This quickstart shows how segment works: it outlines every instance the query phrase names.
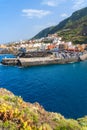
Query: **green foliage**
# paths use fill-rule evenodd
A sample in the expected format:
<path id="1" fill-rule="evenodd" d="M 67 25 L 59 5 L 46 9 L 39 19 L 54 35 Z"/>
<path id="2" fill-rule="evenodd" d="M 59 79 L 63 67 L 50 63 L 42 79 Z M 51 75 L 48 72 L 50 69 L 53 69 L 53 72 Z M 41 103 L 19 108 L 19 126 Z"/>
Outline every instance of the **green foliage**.
<path id="1" fill-rule="evenodd" d="M 63 30 L 63 29 L 60 31 L 58 31 L 58 35 L 63 37 L 63 40 L 67 41 L 71 41 L 75 44 L 80 44 L 87 43 L 87 19 L 87 15 L 84 17 L 83 17 L 77 21 L 72 22 L 71 20 L 67 22 L 66 26 L 64 27 L 67 28 Z M 67 29 L 68 27 L 68 31 Z M 84 35 L 85 33 L 86 35 Z"/>
<path id="2" fill-rule="evenodd" d="M 87 116 L 83 117 L 85 118 L 79 118 L 78 121 L 81 126 L 86 126 L 87 128 Z"/>
<path id="3" fill-rule="evenodd" d="M 40 126 L 39 130 L 52 130 L 52 129 L 49 125 L 45 123 L 46 124 L 44 124 L 41 126 Z"/>
<path id="4" fill-rule="evenodd" d="M 38 121 L 38 116 L 35 114 L 33 114 L 33 120 L 36 124 Z"/>
<path id="5" fill-rule="evenodd" d="M 17 128 L 16 124 L 11 122 L 12 121 L 5 121 L 2 126 L 1 128 L 6 128 L 10 130 L 17 130 Z"/>
<path id="6" fill-rule="evenodd" d="M 80 118 L 76 120 L 70 119 L 66 119 L 62 116 L 59 114 L 55 113 L 51 113 L 46 111 L 38 104 L 32 104 L 24 102 L 22 98 L 20 97 L 15 96 L 11 94 L 9 94 L 9 92 L 5 90 L 3 90 L 3 94 L 1 89 L 0 89 L 1 90 L 0 95 L 0 127 L 1 129 L 14 130 L 87 130 L 87 116 L 83 117 L 85 118 Z"/>
<path id="7" fill-rule="evenodd" d="M 11 98 L 7 95 L 6 94 L 3 98 L 5 99 L 3 100 L 9 101 L 10 99 Z"/>
<path id="8" fill-rule="evenodd" d="M 70 119 L 68 120 L 63 120 L 59 122 L 58 123 L 57 127 L 53 130 L 82 130 L 81 126 L 79 125 L 77 121 Z"/>
<path id="9" fill-rule="evenodd" d="M 51 34 L 58 33 L 58 35 L 63 37 L 63 40 L 67 41 L 71 41 L 75 44 L 78 44 L 76 43 L 80 44 L 87 43 L 87 7 L 85 8 L 84 8 L 75 12 L 68 18 L 64 20 L 57 25 L 56 26 L 47 28 L 43 30 L 34 37 L 34 38 L 38 39 L 37 38 L 45 37 L 49 35 L 47 34 Z"/>

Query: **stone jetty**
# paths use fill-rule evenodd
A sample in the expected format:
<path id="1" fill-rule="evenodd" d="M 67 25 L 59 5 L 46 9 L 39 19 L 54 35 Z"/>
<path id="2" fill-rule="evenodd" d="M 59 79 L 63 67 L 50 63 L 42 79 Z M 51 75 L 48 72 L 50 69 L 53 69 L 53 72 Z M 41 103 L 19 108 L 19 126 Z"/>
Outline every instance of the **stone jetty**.
<path id="1" fill-rule="evenodd" d="M 59 58 L 47 57 L 41 57 L 37 58 L 6 58 L 2 59 L 1 63 L 5 65 L 14 65 L 15 66 L 16 65 L 24 67 L 33 66 L 43 65 L 56 64 L 65 64 L 74 62 L 78 62 L 79 60 L 79 58 L 77 57 L 72 57 L 63 59 Z"/>
<path id="2" fill-rule="evenodd" d="M 6 58 L 2 59 L 1 63 L 4 65 L 17 65 L 18 61 L 18 59 L 16 58 Z"/>

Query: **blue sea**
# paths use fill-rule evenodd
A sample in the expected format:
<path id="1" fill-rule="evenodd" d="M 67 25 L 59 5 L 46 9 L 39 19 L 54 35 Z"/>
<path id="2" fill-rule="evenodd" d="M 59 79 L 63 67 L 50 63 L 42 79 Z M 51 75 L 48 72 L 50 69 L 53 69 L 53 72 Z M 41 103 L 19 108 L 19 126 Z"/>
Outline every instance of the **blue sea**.
<path id="1" fill-rule="evenodd" d="M 5 66 L 0 64 L 0 87 L 6 88 L 7 89 L 11 91 L 15 94 L 21 96 L 22 96 L 25 101 L 33 103 L 35 102 L 39 102 L 46 110 L 60 113 L 66 117 L 67 118 L 78 118 L 87 115 L 87 61 L 82 62 L 63 65 L 54 65 L 40 66 L 34 67 L 22 68 L 11 66 Z M 14 57 L 11 55 L 0 55 L 0 60 L 4 57 Z"/>

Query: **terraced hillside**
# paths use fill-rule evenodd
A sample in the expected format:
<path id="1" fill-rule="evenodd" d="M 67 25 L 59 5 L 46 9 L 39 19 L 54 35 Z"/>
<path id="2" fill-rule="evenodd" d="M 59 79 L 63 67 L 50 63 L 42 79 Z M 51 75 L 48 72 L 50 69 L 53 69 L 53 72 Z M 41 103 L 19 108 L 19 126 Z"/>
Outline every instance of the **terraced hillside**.
<path id="1" fill-rule="evenodd" d="M 45 37 L 49 35 L 47 34 L 51 34 L 58 33 L 58 35 L 63 37 L 63 40 L 67 41 L 71 41 L 76 44 L 78 43 L 80 44 L 87 43 L 87 7 L 85 8 L 84 8 L 75 12 L 68 18 L 64 20 L 57 25 L 52 27 L 47 28 L 43 30 L 34 37 L 34 38 L 38 39 L 37 38 Z"/>

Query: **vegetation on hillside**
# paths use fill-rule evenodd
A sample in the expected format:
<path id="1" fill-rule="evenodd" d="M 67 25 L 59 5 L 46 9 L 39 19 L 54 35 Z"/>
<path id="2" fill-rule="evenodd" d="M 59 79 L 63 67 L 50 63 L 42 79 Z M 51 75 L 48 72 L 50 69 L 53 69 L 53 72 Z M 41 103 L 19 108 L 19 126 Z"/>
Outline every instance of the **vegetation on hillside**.
<path id="1" fill-rule="evenodd" d="M 37 34 L 34 38 L 39 38 L 48 36 L 48 34 L 51 34 L 58 33 L 59 36 L 62 36 L 65 41 L 71 41 L 76 44 L 78 43 L 83 44 L 83 43 L 87 43 L 87 7 L 85 8 L 84 8 L 75 12 L 68 18 L 64 20 L 57 25 L 53 27 L 50 27 L 41 31 L 41 32 Z"/>
<path id="2" fill-rule="evenodd" d="M 65 119 L 62 115 L 55 113 L 48 112 L 44 110 L 44 108 L 37 103 L 35 103 L 33 104 L 24 102 L 22 98 L 17 96 L 16 96 L 10 92 L 5 89 L 2 89 L 1 87 L 0 92 L 0 130 L 33 130 L 87 130 L 87 117 L 81 118 L 76 120 L 70 119 Z"/>

